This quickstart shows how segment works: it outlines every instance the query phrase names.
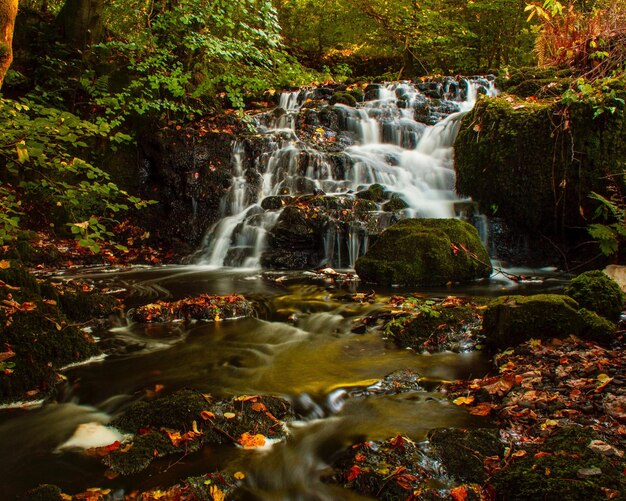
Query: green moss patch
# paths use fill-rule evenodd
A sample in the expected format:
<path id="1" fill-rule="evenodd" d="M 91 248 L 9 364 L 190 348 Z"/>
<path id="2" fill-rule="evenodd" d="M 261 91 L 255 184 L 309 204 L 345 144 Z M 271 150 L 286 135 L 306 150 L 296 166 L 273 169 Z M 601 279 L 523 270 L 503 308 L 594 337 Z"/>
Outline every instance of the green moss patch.
<path id="1" fill-rule="evenodd" d="M 363 257 L 357 260 L 355 268 L 361 279 L 367 282 L 388 285 L 393 284 L 416 285 L 441 285 L 451 282 L 465 282 L 488 277 L 492 271 L 488 254 L 481 242 L 475 228 L 463 221 L 452 219 L 405 219 L 386 229 Z"/>
<path id="2" fill-rule="evenodd" d="M 594 270 L 583 273 L 572 279 L 565 289 L 565 294 L 576 300 L 580 306 L 593 311 L 602 316 L 614 321 L 618 320 L 622 311 L 624 303 L 624 298 L 619 285 L 601 270 Z"/>

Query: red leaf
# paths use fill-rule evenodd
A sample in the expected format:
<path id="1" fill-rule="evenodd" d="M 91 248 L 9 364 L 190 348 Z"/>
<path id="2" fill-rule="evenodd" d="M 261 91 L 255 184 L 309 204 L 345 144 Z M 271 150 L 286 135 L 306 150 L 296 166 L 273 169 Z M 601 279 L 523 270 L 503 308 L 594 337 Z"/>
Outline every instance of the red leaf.
<path id="1" fill-rule="evenodd" d="M 350 468 L 351 469 L 347 472 L 346 477 L 347 481 L 351 481 L 357 478 L 362 472 L 361 468 L 359 466 L 355 465 Z"/>
<path id="2" fill-rule="evenodd" d="M 468 496 L 467 488 L 464 486 L 460 486 L 451 490 L 450 494 L 452 498 L 456 501 L 466 501 Z"/>

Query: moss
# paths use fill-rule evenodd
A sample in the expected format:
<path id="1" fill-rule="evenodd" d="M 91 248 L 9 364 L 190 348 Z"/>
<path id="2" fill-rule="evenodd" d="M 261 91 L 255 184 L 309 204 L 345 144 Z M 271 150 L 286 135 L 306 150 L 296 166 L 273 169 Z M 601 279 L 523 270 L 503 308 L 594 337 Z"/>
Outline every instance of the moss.
<path id="1" fill-rule="evenodd" d="M 624 467 L 624 461 L 610 458 L 593 452 L 587 447 L 591 440 L 600 438 L 589 428 L 572 427 L 560 430 L 541 447 L 541 455 L 531 453 L 496 474 L 492 481 L 497 493 L 497 498 L 510 501 L 534 499 L 587 500 L 607 500 L 607 489 L 618 492 L 624 492 L 626 485 L 622 471 Z M 578 471 L 590 468 L 600 468 L 601 474 L 587 478 L 580 478 Z"/>
<path id="2" fill-rule="evenodd" d="M 133 474 L 143 470 L 153 461 L 154 457 L 163 457 L 185 451 L 196 451 L 206 444 L 223 444 L 236 442 L 245 432 L 253 435 L 260 434 L 270 438 L 283 438 L 285 433 L 283 421 L 292 419 L 294 415 L 289 403 L 280 397 L 268 396 L 243 397 L 211 403 L 200 393 L 191 389 L 185 389 L 149 402 L 144 401 L 133 404 L 123 414 L 112 421 L 111 425 L 126 432 L 140 434 L 134 438 L 130 447 L 121 449 L 110 454 L 104 460 L 105 464 L 123 475 Z M 192 430 L 199 432 L 175 446 L 167 434 L 177 432 L 182 436 Z"/>
<path id="3" fill-rule="evenodd" d="M 386 229 L 363 257 L 357 259 L 355 269 L 363 281 L 384 284 L 427 285 L 441 285 L 450 282 L 465 282 L 490 276 L 491 270 L 489 257 L 480 240 L 476 229 L 467 223 L 459 220 L 427 219 L 405 219 Z M 462 250 L 463 246 L 468 252 Z"/>
<path id="4" fill-rule="evenodd" d="M 581 336 L 587 339 L 606 345 L 610 344 L 614 339 L 617 326 L 613 323 L 605 318 L 600 316 L 596 313 L 585 308 L 581 308 L 578 312 L 584 324 L 581 332 Z"/>
<path id="5" fill-rule="evenodd" d="M 449 475 L 463 482 L 481 483 L 487 480 L 483 465 L 486 458 L 492 456 L 502 456 L 504 448 L 498 437 L 498 429 L 484 429 L 466 430 L 449 428 L 451 429 L 434 429 L 429 435 L 430 442 L 440 458 Z"/>
<path id="6" fill-rule="evenodd" d="M 472 111 L 464 117 L 455 145 L 456 188 L 459 193 L 470 196 L 479 203 L 482 211 L 491 214 L 494 210 L 514 230 L 529 234 L 575 239 L 595 209 L 594 203 L 587 195 L 593 191 L 608 196 L 606 179 L 622 173 L 626 156 L 626 143 L 622 140 L 626 132 L 626 123 L 623 112 L 619 110 L 612 115 L 605 113 L 594 119 L 595 108 L 589 103 L 576 103 L 567 108 L 558 102 L 542 101 L 533 103 L 516 99 L 510 95 L 497 98 L 480 98 Z"/>
<path id="7" fill-rule="evenodd" d="M 0 401 L 10 401 L 22 398 L 25 392 L 39 390 L 38 397 L 44 396 L 50 392 L 56 383 L 56 370 L 68 364 L 84 360 L 100 352 L 90 336 L 75 327 L 65 325 L 57 307 L 40 302 L 35 302 L 36 308 L 31 311 L 20 311 L 12 314 L 10 323 L 6 327 L 7 318 L 0 315 L 0 321 L 6 326 L 0 334 L 0 345 L 8 344 L 16 354 L 12 360 L 16 365 L 12 374 L 0 376 Z"/>
<path id="8" fill-rule="evenodd" d="M 86 293 L 78 291 L 74 292 L 68 291 L 59 295 L 59 305 L 69 318 L 75 321 L 82 322 L 101 317 L 111 314 L 118 303 L 113 296 L 96 293 Z"/>
<path id="9" fill-rule="evenodd" d="M 368 200 L 379 203 L 385 199 L 385 190 L 383 186 L 379 184 L 372 184 L 366 190 L 358 192 L 355 196 L 360 199 Z"/>
<path id="10" fill-rule="evenodd" d="M 409 207 L 409 206 L 404 200 L 397 196 L 393 196 L 389 201 L 384 204 L 382 208 L 386 211 L 393 212 L 403 210 Z"/>
<path id="11" fill-rule="evenodd" d="M 328 102 L 331 104 L 343 104 L 348 106 L 355 107 L 357 103 L 356 98 L 351 93 L 345 92 L 335 92 Z"/>
<path id="12" fill-rule="evenodd" d="M 191 428 L 193 421 L 198 419 L 202 411 L 208 407 L 207 401 L 200 393 L 189 389 L 185 389 L 150 402 L 141 401 L 134 404 L 125 411 L 123 415 L 115 419 L 111 425 L 123 431 L 134 433 L 140 428 L 153 427 L 165 427 L 177 429 L 183 427 Z"/>
<path id="13" fill-rule="evenodd" d="M 577 301 L 579 305 L 607 318 L 614 321 L 618 320 L 622 311 L 624 301 L 624 297 L 618 284 L 601 270 L 594 270 L 583 273 L 572 279 L 565 289 L 565 293 Z"/>
<path id="14" fill-rule="evenodd" d="M 54 485 L 46 484 L 42 484 L 35 488 L 30 490 L 25 494 L 24 499 L 31 501 L 59 501 L 63 499 L 61 490 L 58 486 Z"/>
<path id="15" fill-rule="evenodd" d="M 578 312 L 578 303 L 568 296 L 548 294 L 541 294 L 529 296 L 503 296 L 491 303 L 485 311 L 483 321 L 483 332 L 486 337 L 486 342 L 490 347 L 501 348 L 518 345 L 531 338 L 541 338 L 564 337 L 570 335 L 579 335 L 583 327 L 583 322 Z"/>

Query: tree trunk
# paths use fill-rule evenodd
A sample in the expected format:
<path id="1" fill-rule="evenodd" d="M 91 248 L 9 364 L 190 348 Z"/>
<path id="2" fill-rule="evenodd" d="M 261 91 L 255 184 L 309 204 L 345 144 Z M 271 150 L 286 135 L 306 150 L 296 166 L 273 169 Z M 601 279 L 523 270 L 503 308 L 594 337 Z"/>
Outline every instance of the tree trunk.
<path id="1" fill-rule="evenodd" d="M 102 16 L 104 5 L 104 0 L 67 0 L 59 13 L 57 17 L 57 22 L 61 29 L 65 40 L 78 50 L 82 50 L 90 45 L 101 41 L 103 33 L 103 20 Z"/>
<path id="2" fill-rule="evenodd" d="M 18 4 L 18 0 L 0 0 L 0 89 L 1 89 L 4 77 L 13 59 L 12 44 L 15 20 L 17 14 Z"/>

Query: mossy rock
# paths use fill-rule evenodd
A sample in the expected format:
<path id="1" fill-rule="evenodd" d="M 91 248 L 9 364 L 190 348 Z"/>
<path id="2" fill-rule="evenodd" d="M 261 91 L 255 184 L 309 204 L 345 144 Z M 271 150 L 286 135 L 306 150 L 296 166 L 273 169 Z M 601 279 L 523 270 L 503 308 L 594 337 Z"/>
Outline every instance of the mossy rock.
<path id="1" fill-rule="evenodd" d="M 527 80 L 507 89 L 508 93 L 521 97 L 536 97 L 541 98 L 558 97 L 571 87 L 572 80 L 568 78 L 556 79 L 558 78 L 549 78 L 545 79 L 541 79 Z"/>
<path id="2" fill-rule="evenodd" d="M 410 206 L 401 198 L 397 196 L 393 196 L 389 201 L 383 204 L 382 209 L 385 211 L 391 212 L 400 211 L 405 209 Z"/>
<path id="3" fill-rule="evenodd" d="M 592 103 L 575 103 L 566 108 L 556 100 L 531 102 L 505 95 L 497 98 L 480 98 L 473 110 L 464 117 L 455 144 L 456 190 L 463 195 L 470 196 L 479 203 L 481 211 L 486 214 L 497 213 L 513 231 L 530 236 L 541 242 L 542 236 L 549 236 L 554 242 L 573 242 L 588 236 L 579 228 L 584 228 L 598 205 L 586 195 L 593 192 L 609 197 L 606 179 L 611 177 L 624 189 L 622 177 L 626 155 L 626 120 L 622 110 L 594 117 L 595 110 Z M 626 92 L 616 91 L 618 97 L 626 97 Z M 575 158 L 571 153 L 572 149 L 576 151 Z"/>
<path id="4" fill-rule="evenodd" d="M 495 474 L 492 483 L 496 489 L 497 499 L 512 501 L 536 499 L 556 499 L 564 501 L 577 501 L 583 499 L 590 501 L 606 500 L 609 492 L 617 493 L 616 499 L 623 499 L 623 494 L 626 490 L 626 482 L 623 472 L 625 464 L 623 459 L 609 457 L 593 452 L 588 446 L 591 441 L 600 438 L 588 427 L 570 427 L 558 431 L 541 446 L 542 455 L 537 455 L 535 450 Z M 595 469 L 598 475 L 584 476 L 581 471 Z"/>
<path id="5" fill-rule="evenodd" d="M 565 337 L 569 335 L 579 335 L 584 327 L 584 323 L 578 311 L 579 307 L 578 303 L 569 296 L 550 294 L 541 294 L 529 296 L 502 296 L 490 304 L 484 312 L 483 325 L 483 333 L 486 337 L 486 345 L 496 348 L 504 348 L 518 345 L 532 338 L 549 339 L 556 337 Z"/>
<path id="6" fill-rule="evenodd" d="M 370 248 L 365 255 L 357 260 L 355 269 L 363 281 L 386 285 L 397 284 L 418 286 L 443 285 L 452 282 L 465 282 L 488 277 L 492 270 L 488 254 L 481 242 L 476 229 L 468 223 L 454 219 L 405 219 L 387 228 Z"/>
<path id="7" fill-rule="evenodd" d="M 30 501 L 59 501 L 63 499 L 61 490 L 58 486 L 49 484 L 42 484 L 35 488 L 30 490 L 24 495 L 23 499 L 26 499 Z"/>
<path id="8" fill-rule="evenodd" d="M 594 312 L 585 308 L 581 308 L 578 312 L 583 322 L 583 327 L 581 333 L 581 337 L 601 344 L 608 345 L 614 340 L 617 327 L 615 324 Z"/>
<path id="9" fill-rule="evenodd" d="M 390 321 L 384 326 L 385 332 L 389 333 L 397 345 L 403 348 L 410 348 L 420 352 L 424 350 L 433 351 L 438 350 L 460 351 L 467 347 L 462 344 L 465 340 L 465 335 L 473 330 L 479 331 L 480 318 L 475 307 L 468 305 L 451 306 L 442 307 L 438 305 L 429 305 L 426 301 L 421 308 L 420 313 L 415 316 L 402 317 Z M 476 344 L 477 340 L 473 338 L 472 343 Z"/>
<path id="10" fill-rule="evenodd" d="M 357 101 L 354 95 L 348 92 L 335 92 L 328 102 L 331 104 L 342 104 L 353 107 L 357 106 Z"/>
<path id="11" fill-rule="evenodd" d="M 437 453 L 448 474 L 454 478 L 463 482 L 482 483 L 486 480 L 487 476 L 484 470 L 484 460 L 491 456 L 502 456 L 505 448 L 498 438 L 498 429 L 481 429 L 469 430 L 450 428 L 432 430 L 429 434 L 429 441 Z"/>
<path id="12" fill-rule="evenodd" d="M 385 200 L 385 190 L 383 186 L 379 184 L 371 184 L 367 189 L 363 191 L 357 192 L 355 196 L 360 199 L 373 201 L 379 203 Z"/>
<path id="13" fill-rule="evenodd" d="M 253 436 L 259 434 L 269 438 L 283 438 L 286 432 L 284 422 L 293 419 L 294 415 L 290 404 L 282 398 L 273 396 L 255 396 L 235 398 L 228 400 L 213 402 L 201 393 L 191 389 L 184 389 L 152 401 L 135 402 L 123 414 L 112 421 L 111 425 L 125 432 L 137 434 L 133 439 L 130 446 L 110 453 L 103 459 L 104 463 L 118 473 L 125 475 L 134 474 L 145 469 L 157 457 L 164 457 L 183 452 L 196 451 L 206 444 L 233 444 L 247 433 Z M 173 443 L 172 436 L 184 437 L 187 433 L 187 438 L 179 443 Z"/>
<path id="14" fill-rule="evenodd" d="M 57 295 L 60 307 L 69 318 L 78 322 L 85 322 L 91 319 L 103 317 L 112 313 L 117 305 L 117 300 L 113 296 L 97 293 L 86 293 L 79 291 L 65 291 Z"/>
<path id="15" fill-rule="evenodd" d="M 618 284 L 601 270 L 594 270 L 583 273 L 572 279 L 565 289 L 565 294 L 576 300 L 580 306 L 593 311 L 602 316 L 614 321 L 618 321 L 624 305 L 624 299 L 623 294 Z"/>
<path id="16" fill-rule="evenodd" d="M 15 312 L 9 317 L 0 311 L 0 324 L 5 327 L 0 333 L 0 346 L 10 345 L 16 356 L 10 360 L 16 364 L 12 374 L 0 376 L 0 401 L 11 401 L 23 398 L 26 392 L 37 391 L 36 398 L 48 395 L 57 382 L 57 370 L 69 364 L 85 360 L 99 353 L 99 349 L 90 335 L 73 326 L 67 325 L 56 306 L 47 304 L 41 301 L 35 301 L 33 310 Z"/>

